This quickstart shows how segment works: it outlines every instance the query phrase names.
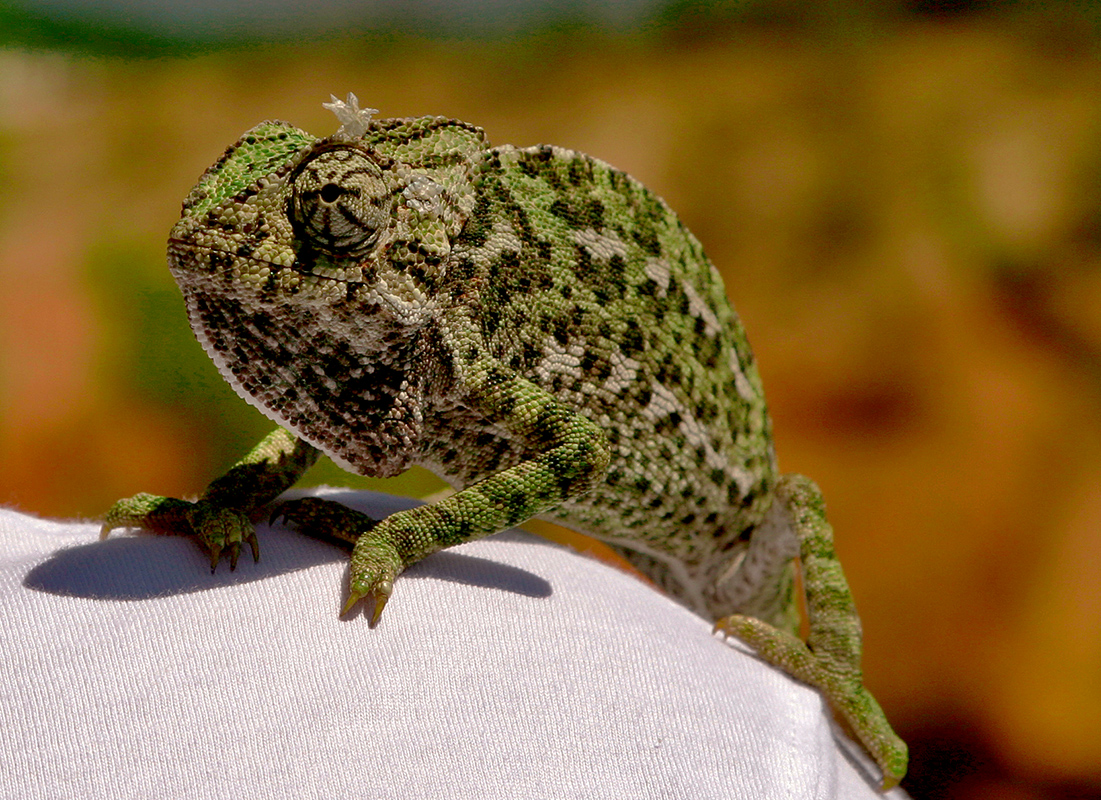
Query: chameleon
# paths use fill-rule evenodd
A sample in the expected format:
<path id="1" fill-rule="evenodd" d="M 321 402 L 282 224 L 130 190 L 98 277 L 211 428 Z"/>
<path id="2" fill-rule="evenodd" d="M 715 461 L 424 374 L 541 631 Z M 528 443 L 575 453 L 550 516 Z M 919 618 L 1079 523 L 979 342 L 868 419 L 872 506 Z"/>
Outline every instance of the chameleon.
<path id="1" fill-rule="evenodd" d="M 119 527 L 195 536 L 215 569 L 224 555 L 234 569 L 243 544 L 259 559 L 254 522 L 324 453 L 352 473 L 388 477 L 420 464 L 458 490 L 443 500 L 376 520 L 332 501 L 309 497 L 274 505 L 274 515 L 304 533 L 335 539 L 352 546 L 345 615 L 361 601 L 374 602 L 370 625 L 375 626 L 402 570 L 431 553 L 541 517 L 603 540 L 661 589 L 788 674 L 820 690 L 881 768 L 884 791 L 905 775 L 908 751 L 863 683 L 861 626 L 816 485 L 806 477 L 779 473 L 761 380 L 749 343 L 716 269 L 698 241 L 663 200 L 622 171 L 587 155 L 554 146 L 492 146 L 479 126 L 443 117 L 378 119 L 352 95 L 325 104 L 341 122 L 336 134 L 318 139 L 286 122 L 266 121 L 250 129 L 207 170 L 187 197 L 168 241 L 168 260 L 196 336 L 227 382 L 278 426 L 195 501 L 142 494 L 117 502 L 105 515 L 102 536 Z M 803 641 L 795 585 L 796 559 L 802 571 L 808 633 Z"/>

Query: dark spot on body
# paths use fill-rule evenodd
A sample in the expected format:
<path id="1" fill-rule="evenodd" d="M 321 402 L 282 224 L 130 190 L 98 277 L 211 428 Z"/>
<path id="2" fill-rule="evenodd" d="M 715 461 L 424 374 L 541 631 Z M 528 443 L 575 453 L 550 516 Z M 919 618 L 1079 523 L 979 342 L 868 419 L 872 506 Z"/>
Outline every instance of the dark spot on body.
<path id="1" fill-rule="evenodd" d="M 645 344 L 644 338 L 638 324 L 637 320 L 630 319 L 626 322 L 628 326 L 620 342 L 621 349 L 625 355 L 630 356 L 638 354 L 644 350 Z"/>
<path id="2" fill-rule="evenodd" d="M 662 253 L 662 248 L 656 232 L 652 225 L 646 224 L 641 224 L 632 231 L 632 236 L 641 249 L 647 254 L 654 257 L 659 257 Z"/>
<path id="3" fill-rule="evenodd" d="M 602 230 L 604 226 L 604 222 L 605 208 L 602 202 L 597 198 L 593 198 L 588 201 L 586 210 L 584 215 L 588 225 L 598 232 Z"/>

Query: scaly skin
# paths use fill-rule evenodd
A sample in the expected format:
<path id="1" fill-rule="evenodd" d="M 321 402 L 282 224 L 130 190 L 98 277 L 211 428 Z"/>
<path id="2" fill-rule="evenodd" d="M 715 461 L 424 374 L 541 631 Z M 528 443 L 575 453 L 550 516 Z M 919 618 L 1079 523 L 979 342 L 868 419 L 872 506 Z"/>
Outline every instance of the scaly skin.
<path id="1" fill-rule="evenodd" d="M 216 563 L 227 552 L 232 568 L 245 541 L 259 554 L 250 520 L 306 470 L 321 450 L 352 472 L 387 477 L 416 464 L 431 469 L 460 490 L 443 501 L 375 521 L 325 500 L 281 504 L 275 511 L 301 530 L 354 543 L 346 613 L 362 598 L 373 600 L 376 623 L 402 569 L 439 549 L 500 531 L 535 516 L 602 538 L 678 600 L 754 646 L 761 657 L 822 690 L 884 770 L 884 788 L 896 784 L 906 770 L 906 749 L 861 681 L 860 626 L 816 487 L 805 478 L 778 475 L 762 386 L 745 333 L 703 248 L 663 201 L 627 175 L 589 156 L 553 147 L 491 147 L 478 127 L 444 118 L 374 120 L 350 98 L 330 105 L 344 123 L 336 135 L 319 140 L 283 122 L 262 122 L 231 147 L 194 187 L 169 238 L 169 261 L 198 339 L 232 386 L 280 427 L 194 503 L 145 495 L 118 502 L 107 514 L 104 532 L 123 526 L 194 535 Z M 810 621 L 809 641 L 800 642 L 791 566 L 802 556 Z"/>

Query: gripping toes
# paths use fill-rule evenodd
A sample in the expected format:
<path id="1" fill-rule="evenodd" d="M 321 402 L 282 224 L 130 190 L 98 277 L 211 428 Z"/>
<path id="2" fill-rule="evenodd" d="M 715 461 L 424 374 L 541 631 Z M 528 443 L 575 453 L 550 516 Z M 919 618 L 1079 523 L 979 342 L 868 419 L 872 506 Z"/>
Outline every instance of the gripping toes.
<path id="1" fill-rule="evenodd" d="M 192 503 L 174 498 L 163 497 L 145 493 L 141 493 L 132 497 L 117 501 L 105 515 L 100 537 L 105 540 L 111 531 L 120 528 L 136 528 L 164 534 L 191 534 L 186 516 Z"/>
<path id="2" fill-rule="evenodd" d="M 404 568 L 403 561 L 394 545 L 385 539 L 373 533 L 368 533 L 361 536 L 356 543 L 352 555 L 348 598 L 340 614 L 347 614 L 359 600 L 366 598 L 374 600 L 374 608 L 371 619 L 371 626 L 376 625 L 388 600 L 392 593 L 394 581 Z"/>
<path id="3" fill-rule="evenodd" d="M 272 515 L 272 521 L 282 518 L 298 531 L 318 538 L 337 539 L 353 544 L 349 593 L 341 614 L 346 614 L 362 599 L 374 600 L 371 624 L 376 625 L 393 590 L 393 582 L 404 567 L 404 562 L 393 544 L 374 530 L 380 522 L 334 501 L 317 498 L 303 498 L 282 503 L 275 508 Z"/>
<path id="4" fill-rule="evenodd" d="M 101 531 L 101 538 L 106 538 L 112 530 L 120 528 L 135 528 L 163 534 L 192 536 L 210 554 L 211 570 L 215 570 L 223 553 L 228 553 L 231 570 L 235 569 L 242 543 L 248 542 L 255 561 L 259 559 L 259 545 L 252 523 L 243 512 L 204 501 L 192 502 L 142 493 L 118 502 L 106 513 Z"/>
<path id="5" fill-rule="evenodd" d="M 834 660 L 821 658 L 803 641 L 756 618 L 739 615 L 732 615 L 715 622 L 714 630 L 726 636 L 735 636 L 753 647 L 764 660 L 779 667 L 792 676 L 821 690 L 882 770 L 881 790 L 886 791 L 898 784 L 906 772 L 908 753 L 905 743 L 895 734 L 874 697 L 863 687 L 861 673 L 857 664 L 843 665 Z"/>
<path id="6" fill-rule="evenodd" d="M 235 569 L 243 541 L 248 543 L 255 561 L 259 561 L 259 547 L 253 524 L 245 514 L 238 510 L 214 505 L 200 500 L 191 509 L 188 517 L 197 538 L 210 554 L 212 572 L 214 572 L 223 552 L 228 553 L 231 570 Z"/>

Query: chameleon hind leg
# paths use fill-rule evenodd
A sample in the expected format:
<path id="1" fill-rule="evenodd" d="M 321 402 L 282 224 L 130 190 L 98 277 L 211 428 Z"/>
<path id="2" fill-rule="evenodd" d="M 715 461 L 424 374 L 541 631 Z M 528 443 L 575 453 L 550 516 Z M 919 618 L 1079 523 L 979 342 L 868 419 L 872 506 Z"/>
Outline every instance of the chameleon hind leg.
<path id="1" fill-rule="evenodd" d="M 882 770 L 884 791 L 896 785 L 905 774 L 908 760 L 907 747 L 892 729 L 878 703 L 864 686 L 860 664 L 862 651 L 861 626 L 851 594 L 833 546 L 832 528 L 826 520 L 824 503 L 818 487 L 806 477 L 786 474 L 778 483 L 776 497 L 790 517 L 791 529 L 797 537 L 802 564 L 810 632 L 806 642 L 757 618 L 743 615 L 733 615 L 717 621 L 715 630 L 733 635 L 754 647 L 762 658 L 823 692 Z"/>

